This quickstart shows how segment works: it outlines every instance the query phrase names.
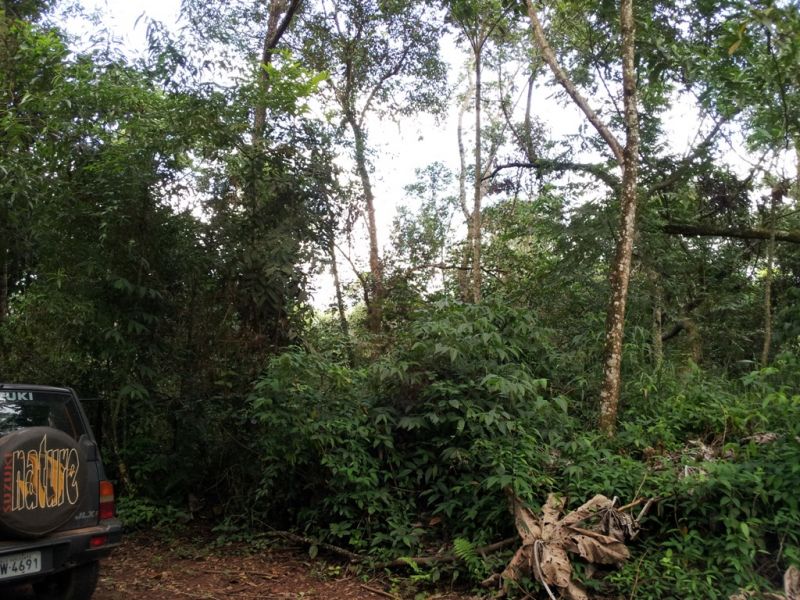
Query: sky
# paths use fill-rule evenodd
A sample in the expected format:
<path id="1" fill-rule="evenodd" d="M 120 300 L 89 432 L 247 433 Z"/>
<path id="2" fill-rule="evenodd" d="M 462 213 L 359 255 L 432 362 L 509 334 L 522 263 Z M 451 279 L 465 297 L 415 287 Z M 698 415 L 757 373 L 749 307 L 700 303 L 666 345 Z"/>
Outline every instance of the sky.
<path id="1" fill-rule="evenodd" d="M 404 192 L 404 187 L 415 181 L 415 170 L 437 161 L 444 163 L 456 172 L 458 157 L 456 133 L 457 103 L 453 101 L 449 114 L 437 122 L 433 117 L 424 115 L 394 121 L 373 119 L 367 124 L 370 146 L 374 152 L 376 207 L 380 243 L 387 244 L 397 206 L 410 203 Z M 134 55 L 146 51 L 146 30 L 148 19 L 160 21 L 169 28 L 175 27 L 179 19 L 180 0 L 141 0 L 137 2 L 122 0 L 79 0 L 86 11 L 99 11 L 101 27 L 109 30 L 126 54 Z M 573 105 L 563 106 L 556 98 L 555 87 L 537 89 L 534 99 L 535 113 L 547 121 L 551 140 L 577 134 L 584 118 Z M 679 99 L 668 113 L 666 122 L 671 124 L 670 142 L 675 152 L 682 153 L 696 143 L 701 124 L 690 101 Z M 333 301 L 332 280 L 327 274 L 312 280 L 312 287 L 317 288 L 312 303 L 318 308 L 324 308 Z M 727 159 L 742 173 L 749 171 L 751 158 L 735 143 L 730 146 Z M 444 44 L 444 54 L 454 73 L 463 65 L 465 58 L 450 40 Z M 67 30 L 85 40 L 96 30 L 87 26 L 84 21 L 73 19 L 67 23 Z M 367 247 L 364 242 L 354 248 L 356 262 L 366 270 Z M 345 260 L 339 260 L 340 276 L 347 282 L 355 279 Z M 599 160 L 599 156 L 588 156 L 581 160 Z M 344 156 L 341 164 L 351 164 Z M 365 234 L 358 239 L 365 240 Z"/>
<path id="2" fill-rule="evenodd" d="M 381 244 L 387 245 L 397 206 L 406 201 L 404 187 L 415 181 L 415 170 L 436 161 L 444 162 L 454 169 L 457 165 L 457 147 L 454 114 L 437 123 L 433 117 L 425 115 L 396 122 L 374 119 L 368 122 L 369 143 L 376 156 L 373 186 L 376 194 L 376 213 Z M 81 5 L 89 12 L 97 12 L 103 27 L 109 30 L 127 54 L 133 55 L 146 51 L 146 28 L 148 19 L 160 21 L 170 29 L 178 22 L 181 0 L 142 0 L 135 2 L 120 0 L 81 0 Z M 326 308 L 333 300 L 332 280 L 327 273 L 311 282 L 316 290 L 313 303 L 318 308 Z M 71 19 L 66 28 L 73 34 L 85 39 L 92 33 L 83 20 Z M 358 243 L 354 249 L 357 264 L 367 269 L 367 247 Z M 340 275 L 346 283 L 355 280 L 346 262 L 340 259 Z M 342 164 L 352 164 L 343 156 Z"/>

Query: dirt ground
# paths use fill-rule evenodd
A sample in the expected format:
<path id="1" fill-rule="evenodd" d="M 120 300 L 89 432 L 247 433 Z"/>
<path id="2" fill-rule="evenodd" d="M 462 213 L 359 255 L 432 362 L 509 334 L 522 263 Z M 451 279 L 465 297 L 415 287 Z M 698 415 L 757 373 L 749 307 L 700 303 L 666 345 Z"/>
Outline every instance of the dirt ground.
<path id="1" fill-rule="evenodd" d="M 428 600 L 468 600 L 472 596 L 451 592 L 423 592 L 413 589 L 409 581 L 367 579 L 337 563 L 311 559 L 300 549 L 263 548 L 255 551 L 240 544 L 221 546 L 199 540 L 173 539 L 140 534 L 126 536 L 122 546 L 102 565 L 99 584 L 93 600 L 173 600 L 183 598 L 202 600 L 258 599 L 373 600 L 420 598 Z M 3 600 L 34 600 L 29 585 L 3 594 Z"/>

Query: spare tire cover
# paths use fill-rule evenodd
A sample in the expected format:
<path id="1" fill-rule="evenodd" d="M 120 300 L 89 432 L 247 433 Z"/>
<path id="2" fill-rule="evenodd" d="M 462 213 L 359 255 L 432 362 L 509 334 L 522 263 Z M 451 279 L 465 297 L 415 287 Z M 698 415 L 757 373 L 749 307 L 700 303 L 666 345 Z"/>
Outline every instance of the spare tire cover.
<path id="1" fill-rule="evenodd" d="M 87 466 L 76 441 L 66 433 L 50 427 L 31 427 L 12 432 L 0 438 L 0 530 L 21 537 L 37 537 L 54 530 L 67 522 L 76 512 L 87 489 Z"/>

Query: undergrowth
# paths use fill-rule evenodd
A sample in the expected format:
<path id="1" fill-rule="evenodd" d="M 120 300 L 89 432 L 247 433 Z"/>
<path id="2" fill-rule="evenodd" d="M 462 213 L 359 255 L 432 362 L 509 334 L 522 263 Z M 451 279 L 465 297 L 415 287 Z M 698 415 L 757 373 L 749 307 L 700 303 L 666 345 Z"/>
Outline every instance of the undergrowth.
<path id="1" fill-rule="evenodd" d="M 295 528 L 324 541 L 382 558 L 428 554 L 448 548 L 460 558 L 455 568 L 412 569 L 418 580 L 467 579 L 475 582 L 503 564 L 509 554 L 483 558 L 473 549 L 515 533 L 502 490 L 509 486 L 536 510 L 551 491 L 565 495 L 571 508 L 600 493 L 627 501 L 648 496 L 658 500 L 645 518 L 630 561 L 587 585 L 601 594 L 646 599 L 727 598 L 737 590 L 775 588 L 785 568 L 800 561 L 800 514 L 797 503 L 800 475 L 800 369 L 796 351 L 782 354 L 773 367 L 734 379 L 690 368 L 650 370 L 626 386 L 616 438 L 606 440 L 586 416 L 593 408 L 555 393 L 551 382 L 559 368 L 559 355 L 548 334 L 529 313 L 498 305 L 477 306 L 441 303 L 416 317 L 391 353 L 367 365 L 352 367 L 323 353 L 297 349 L 274 358 L 254 387 L 248 417 L 260 427 L 256 448 L 260 478 L 241 513 L 254 520 Z"/>

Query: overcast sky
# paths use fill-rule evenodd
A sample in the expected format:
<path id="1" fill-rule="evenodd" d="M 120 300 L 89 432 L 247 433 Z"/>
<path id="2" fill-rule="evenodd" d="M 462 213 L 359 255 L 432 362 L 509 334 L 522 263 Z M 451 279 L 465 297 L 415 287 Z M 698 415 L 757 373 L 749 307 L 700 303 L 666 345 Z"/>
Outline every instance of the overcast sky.
<path id="1" fill-rule="evenodd" d="M 372 149 L 376 151 L 374 182 L 380 241 L 382 245 L 388 244 L 391 225 L 397 205 L 407 202 L 402 188 L 415 181 L 415 170 L 436 161 L 443 162 L 456 171 L 458 158 L 455 126 L 458 109 L 453 101 L 450 114 L 439 124 L 430 116 L 422 115 L 396 122 L 374 119 L 368 124 L 369 142 Z M 127 53 L 134 55 L 146 49 L 146 26 L 148 18 L 159 21 L 172 28 L 178 21 L 180 0 L 143 0 L 136 2 L 121 0 L 80 0 L 87 11 L 100 11 L 102 28 L 108 29 Z M 552 138 L 560 139 L 564 136 L 577 134 L 583 118 L 573 106 L 560 107 L 554 97 L 554 88 L 537 91 L 534 102 L 537 115 L 546 121 Z M 679 103 L 670 111 L 666 122 L 671 124 L 673 131 L 670 141 L 674 151 L 683 152 L 697 142 L 699 127 L 695 112 L 690 102 Z M 314 304 L 321 308 L 331 302 L 332 292 L 329 278 L 323 277 L 314 282 L 318 290 Z M 744 171 L 748 168 L 747 153 L 738 146 L 730 148 L 730 159 Z M 445 54 L 454 71 L 462 66 L 464 58 L 449 42 Z M 68 25 L 70 32 L 81 37 L 92 35 L 83 21 L 71 20 Z M 340 271 L 345 280 L 354 280 L 345 263 L 341 260 Z M 361 249 L 359 262 L 366 269 L 366 245 Z M 582 160 L 595 160 L 601 157 L 582 157 Z"/>

